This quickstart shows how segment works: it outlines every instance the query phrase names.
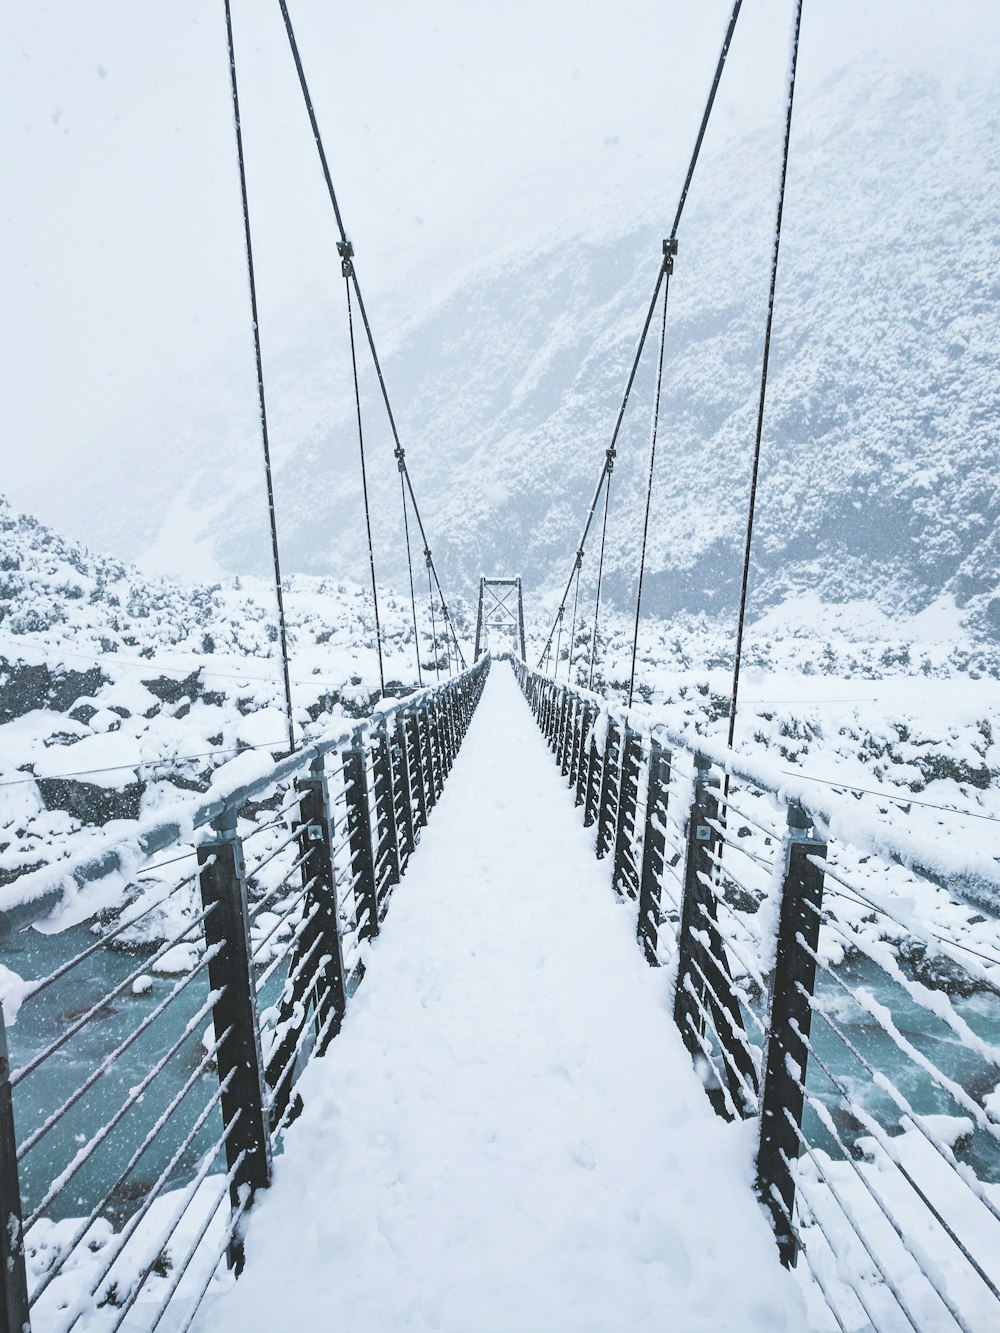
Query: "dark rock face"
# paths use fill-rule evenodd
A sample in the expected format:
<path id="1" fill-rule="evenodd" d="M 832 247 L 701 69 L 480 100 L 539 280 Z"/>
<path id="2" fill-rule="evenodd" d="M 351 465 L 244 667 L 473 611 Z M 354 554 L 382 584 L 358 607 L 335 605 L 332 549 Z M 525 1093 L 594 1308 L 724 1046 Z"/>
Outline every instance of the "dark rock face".
<path id="1" fill-rule="evenodd" d="M 37 787 L 47 810 L 62 810 L 84 823 L 101 826 L 111 821 L 120 819 L 135 820 L 139 818 L 141 798 L 146 789 L 145 781 L 136 781 L 121 788 L 107 788 L 93 783 L 67 778 L 38 778 Z"/>
<path id="2" fill-rule="evenodd" d="M 0 723 L 6 723 L 33 710 L 46 708 L 64 713 L 71 708 L 81 696 L 94 696 L 108 681 L 99 667 L 95 666 L 83 671 L 53 671 L 46 664 L 34 665 L 0 659 Z"/>
<path id="3" fill-rule="evenodd" d="M 143 680 L 142 683 L 148 691 L 164 703 L 175 704 L 183 699 L 196 700 L 202 692 L 199 671 L 194 671 L 186 678 L 178 680 L 174 677 L 160 676 Z"/>
<path id="4" fill-rule="evenodd" d="M 13 883 L 23 875 L 27 875 L 43 867 L 46 863 L 43 859 L 23 864 L 19 864 L 12 868 L 0 867 L 0 887 Z"/>
<path id="5" fill-rule="evenodd" d="M 933 990 L 940 990 L 951 996 L 968 997 L 978 992 L 986 992 L 994 989 L 989 983 L 974 977 L 953 959 L 941 953 L 929 950 L 923 942 L 913 939 L 908 939 L 900 945 L 900 956 L 907 965 L 914 979 Z"/>

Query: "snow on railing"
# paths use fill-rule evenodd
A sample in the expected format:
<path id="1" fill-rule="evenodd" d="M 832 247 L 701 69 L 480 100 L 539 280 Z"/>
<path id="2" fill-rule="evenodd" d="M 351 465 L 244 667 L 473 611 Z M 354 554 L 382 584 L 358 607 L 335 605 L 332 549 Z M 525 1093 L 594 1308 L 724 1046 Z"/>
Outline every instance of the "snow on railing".
<path id="1" fill-rule="evenodd" d="M 242 1266 L 242 1225 L 256 1191 L 268 1185 L 275 1146 L 302 1104 L 295 1086 L 305 1064 L 335 1037 L 398 882 L 443 787 L 482 691 L 490 660 L 486 658 L 445 684 L 425 689 L 280 761 L 241 758 L 217 773 L 208 792 L 67 865 L 30 875 L 4 891 L 7 932 L 35 921 L 63 933 L 30 935 L 37 946 L 17 953 L 25 981 L 0 967 L 7 1026 L 0 1022 L 0 1328 L 66 1330 L 99 1320 L 101 1329 L 154 1328 L 168 1306 L 187 1329 L 209 1285 Z M 114 903 L 121 909 L 114 926 L 65 957 L 52 949 L 79 943 L 72 925 Z"/>
<path id="2" fill-rule="evenodd" d="M 994 929 L 973 941 L 957 927 L 962 908 L 940 887 L 952 878 L 1000 886 L 997 863 L 865 820 L 850 800 L 825 796 L 778 769 L 546 677 L 514 658 L 519 683 L 595 837 L 596 856 L 611 858 L 613 887 L 635 906 L 637 937 L 649 962 L 672 972 L 674 1019 L 720 1115 L 757 1121 L 756 1189 L 771 1219 L 783 1261 L 801 1275 L 817 1327 L 980 1329 L 1000 1323 L 1000 942 Z"/>

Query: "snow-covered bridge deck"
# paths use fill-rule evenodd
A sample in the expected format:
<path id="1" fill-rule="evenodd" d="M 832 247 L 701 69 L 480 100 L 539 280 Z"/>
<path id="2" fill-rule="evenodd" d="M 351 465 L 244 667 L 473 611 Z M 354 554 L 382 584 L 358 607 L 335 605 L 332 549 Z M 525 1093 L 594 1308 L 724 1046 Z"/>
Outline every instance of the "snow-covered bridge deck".
<path id="1" fill-rule="evenodd" d="M 635 944 L 634 919 L 614 898 L 576 813 L 508 666 L 496 663 L 449 782 L 372 951 L 366 977 L 325 1060 L 311 1062 L 300 1084 L 305 1112 L 289 1131 L 272 1188 L 258 1198 L 247 1235 L 247 1268 L 237 1285 L 204 1308 L 199 1327 L 222 1331 L 285 1328 L 382 1330 L 713 1330 L 800 1329 L 806 1324 L 793 1278 L 780 1267 L 771 1230 L 753 1197 L 751 1126 L 727 1124 L 713 1114 L 666 1008 L 664 971 L 648 968 Z"/>

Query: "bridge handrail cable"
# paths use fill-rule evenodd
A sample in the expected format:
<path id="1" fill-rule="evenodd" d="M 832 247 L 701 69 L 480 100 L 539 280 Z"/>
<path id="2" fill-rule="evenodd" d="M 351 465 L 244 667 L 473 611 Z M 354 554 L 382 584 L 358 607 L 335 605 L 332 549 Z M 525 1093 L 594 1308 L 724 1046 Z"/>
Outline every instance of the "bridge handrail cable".
<path id="1" fill-rule="evenodd" d="M 373 712 L 367 719 L 347 721 L 342 729 L 333 729 L 286 757 L 261 764 L 267 769 L 252 780 L 238 782 L 223 794 L 216 784 L 216 794 L 180 801 L 139 824 L 134 831 L 106 839 L 99 849 L 28 873 L 0 890 L 0 942 L 14 930 L 23 929 L 53 913 L 70 893 L 116 873 L 129 877 L 142 870 L 144 861 L 250 802 L 268 794 L 277 786 L 309 770 L 314 761 L 347 745 L 359 725 L 368 729 L 395 717 L 402 711 L 439 696 L 448 685 L 432 685 Z M 468 668 L 453 681 L 469 681 L 475 668 Z"/>

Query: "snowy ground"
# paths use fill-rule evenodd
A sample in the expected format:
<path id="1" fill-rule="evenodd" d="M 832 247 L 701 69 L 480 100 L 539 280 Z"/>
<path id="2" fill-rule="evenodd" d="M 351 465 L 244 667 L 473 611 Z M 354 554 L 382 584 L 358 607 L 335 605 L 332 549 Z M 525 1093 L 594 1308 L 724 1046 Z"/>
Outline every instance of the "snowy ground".
<path id="1" fill-rule="evenodd" d="M 202 1312 L 202 1329 L 324 1328 L 330 1323 L 367 1330 L 662 1330 L 801 1330 L 806 1319 L 794 1281 L 780 1268 L 770 1230 L 751 1193 L 752 1145 L 745 1126 L 726 1125 L 711 1110 L 666 1009 L 663 974 L 647 968 L 636 945 L 631 920 L 616 901 L 509 670 L 495 668 L 449 784 L 394 903 L 343 1030 L 326 1058 L 309 1067 L 301 1086 L 306 1108 L 276 1166 L 275 1185 L 253 1211 L 244 1277 Z"/>

